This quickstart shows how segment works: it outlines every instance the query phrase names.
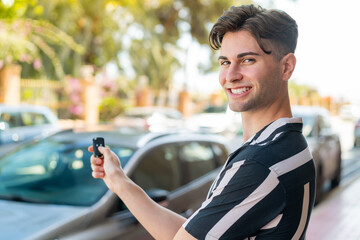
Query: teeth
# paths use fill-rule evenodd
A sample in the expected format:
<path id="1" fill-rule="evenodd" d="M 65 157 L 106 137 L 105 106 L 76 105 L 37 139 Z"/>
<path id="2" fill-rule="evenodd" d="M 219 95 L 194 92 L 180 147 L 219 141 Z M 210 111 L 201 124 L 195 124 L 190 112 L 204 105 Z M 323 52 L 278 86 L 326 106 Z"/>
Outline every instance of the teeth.
<path id="1" fill-rule="evenodd" d="M 250 87 L 245 87 L 241 88 L 231 89 L 231 93 L 236 94 L 241 94 L 250 90 Z"/>

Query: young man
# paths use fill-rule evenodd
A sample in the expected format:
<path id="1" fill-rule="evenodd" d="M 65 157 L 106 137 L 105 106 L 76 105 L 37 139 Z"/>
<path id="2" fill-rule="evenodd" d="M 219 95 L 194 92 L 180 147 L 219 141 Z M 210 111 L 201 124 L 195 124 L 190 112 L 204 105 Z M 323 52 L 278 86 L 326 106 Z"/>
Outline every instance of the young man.
<path id="1" fill-rule="evenodd" d="M 188 220 L 160 206 L 147 197 L 145 193 L 122 172 L 117 156 L 107 148 L 99 148 L 105 159 L 91 158 L 93 177 L 102 178 L 110 189 L 119 196 L 142 225 L 157 239 L 287 239 L 305 239 L 306 230 L 314 201 L 315 183 L 315 167 L 305 139 L 301 133 L 302 125 L 301 119 L 293 118 L 290 107 L 287 82 L 291 76 L 296 64 L 294 53 L 297 40 L 297 26 L 295 21 L 283 11 L 267 10 L 252 5 L 231 8 L 220 17 L 210 33 L 210 44 L 215 49 L 220 49 L 220 83 L 227 95 L 230 108 L 234 111 L 241 112 L 242 116 L 245 143 L 229 157 L 225 165 L 210 189 L 208 196 L 200 207 Z"/>

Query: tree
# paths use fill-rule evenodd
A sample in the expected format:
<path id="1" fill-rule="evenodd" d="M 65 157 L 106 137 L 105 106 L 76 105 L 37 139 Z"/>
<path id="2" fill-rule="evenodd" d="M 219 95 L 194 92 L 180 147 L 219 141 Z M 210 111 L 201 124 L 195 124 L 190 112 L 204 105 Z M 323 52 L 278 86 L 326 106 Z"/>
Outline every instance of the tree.
<path id="1" fill-rule="evenodd" d="M 1 12 L 0 17 L 0 47 L 2 50 L 0 53 L 0 68 L 5 65 L 15 63 L 22 63 L 33 64 L 32 68 L 38 71 L 41 67 L 42 63 L 40 59 L 42 54 L 50 60 L 56 74 L 60 78 L 64 76 L 64 72 L 57 54 L 54 50 L 52 46 L 65 46 L 74 51 L 79 53 L 83 52 L 83 48 L 74 41 L 68 34 L 51 24 L 45 21 L 26 18 L 22 16 L 26 11 L 27 7 L 26 3 L 18 3 L 8 7 L 4 5 L 0 1 L 0 8 Z"/>
<path id="2" fill-rule="evenodd" d="M 123 10 L 131 13 L 128 30 L 125 34 L 127 36 L 126 40 L 130 41 L 128 53 L 135 74 L 135 78 L 139 79 L 141 75 L 146 75 L 152 88 L 158 93 L 163 89 L 169 89 L 174 73 L 181 68 L 186 68 L 186 62 L 180 61 L 179 56 L 188 54 L 187 48 L 181 49 L 178 45 L 180 38 L 185 35 L 191 36 L 192 41 L 196 41 L 207 46 L 209 28 L 209 24 L 213 22 L 222 14 L 223 10 L 228 9 L 231 5 L 233 1 L 211 0 L 213 1 L 191 0 L 178 0 L 174 1 L 166 0 L 159 0 L 157 1 L 134 1 L 133 5 L 119 6 Z M 202 68 L 207 70 L 215 64 L 214 60 L 212 66 L 202 66 Z M 244 3 L 248 3 L 252 1 L 244 1 Z"/>
<path id="3" fill-rule="evenodd" d="M 84 52 L 76 51 L 70 46 L 64 44 L 60 45 L 52 44 L 49 46 L 58 58 L 58 65 L 61 65 L 65 75 L 71 75 L 77 77 L 81 76 L 81 68 L 85 65 L 91 65 L 95 68 L 100 69 L 111 61 L 118 63 L 117 55 L 121 50 L 121 28 L 125 26 L 119 21 L 120 17 L 117 8 L 118 3 L 113 3 L 113 1 L 99 0 L 82 0 L 78 1 L 68 0 L 53 0 L 51 1 L 43 0 L 25 1 L 24 6 L 23 15 L 30 19 L 49 23 L 65 32 L 74 39 L 77 44 L 82 46 Z M 48 78 L 54 79 L 62 79 L 64 75 L 58 75 L 55 66 L 48 64 L 49 56 L 43 51 L 39 52 L 44 64 L 45 73 Z M 23 69 L 23 76 L 30 77 L 36 75 L 32 66 L 24 64 Z M 36 5 L 31 3 L 36 1 Z M 15 8 L 14 4 L 11 8 Z"/>

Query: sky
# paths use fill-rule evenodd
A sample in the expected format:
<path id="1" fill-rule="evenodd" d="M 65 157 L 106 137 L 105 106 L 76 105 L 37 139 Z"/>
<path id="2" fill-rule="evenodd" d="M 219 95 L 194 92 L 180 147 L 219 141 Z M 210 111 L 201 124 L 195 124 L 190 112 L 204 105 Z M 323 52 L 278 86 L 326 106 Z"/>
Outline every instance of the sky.
<path id="1" fill-rule="evenodd" d="M 323 96 L 330 96 L 339 100 L 349 101 L 353 103 L 360 104 L 360 76 L 359 72 L 360 68 L 360 10 L 360 0 L 299 0 L 295 1 L 289 0 L 273 0 L 273 6 L 269 5 L 270 0 L 259 0 L 255 2 L 266 8 L 276 8 L 284 11 L 291 15 L 297 22 L 299 31 L 298 45 L 295 54 L 297 58 L 297 66 L 290 81 L 294 81 L 299 84 L 305 84 L 314 88 Z M 205 76 L 202 75 L 196 71 L 196 61 L 205 61 L 203 56 L 202 58 L 195 57 L 207 55 L 195 44 L 191 44 L 189 52 L 193 53 L 187 59 L 189 62 L 185 73 L 179 73 L 177 78 L 191 78 L 189 82 L 192 90 L 209 92 L 220 88 L 217 73 Z"/>
<path id="2" fill-rule="evenodd" d="M 320 94 L 325 96 L 329 95 L 338 98 L 342 98 L 360 104 L 360 77 L 359 73 L 360 67 L 360 29 L 359 25 L 360 21 L 360 1 L 356 0 L 344 0 L 340 1 L 332 0 L 298 0 L 296 4 L 286 0 L 276 1 L 276 7 L 290 14 L 297 21 L 299 30 L 298 46 L 295 54 L 298 60 L 293 79 L 298 83 L 310 85 L 318 90 Z"/>

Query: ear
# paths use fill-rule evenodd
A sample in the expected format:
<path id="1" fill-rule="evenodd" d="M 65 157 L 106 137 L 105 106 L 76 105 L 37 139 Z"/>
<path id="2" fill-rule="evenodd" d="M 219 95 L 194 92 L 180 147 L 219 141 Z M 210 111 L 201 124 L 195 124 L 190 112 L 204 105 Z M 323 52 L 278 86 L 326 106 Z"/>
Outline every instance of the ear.
<path id="1" fill-rule="evenodd" d="M 294 54 L 293 53 L 289 53 L 283 57 L 281 61 L 283 67 L 282 70 L 283 77 L 282 80 L 284 81 L 288 81 L 290 78 L 295 68 L 296 64 L 296 58 Z"/>

